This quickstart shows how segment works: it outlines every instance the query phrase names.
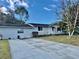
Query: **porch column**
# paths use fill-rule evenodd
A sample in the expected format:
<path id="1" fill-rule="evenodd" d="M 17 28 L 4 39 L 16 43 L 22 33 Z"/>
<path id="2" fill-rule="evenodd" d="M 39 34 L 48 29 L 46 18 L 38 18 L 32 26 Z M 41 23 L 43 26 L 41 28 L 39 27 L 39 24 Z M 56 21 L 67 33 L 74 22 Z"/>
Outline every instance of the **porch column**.
<path id="1" fill-rule="evenodd" d="M 56 25 L 55 27 L 55 33 L 57 33 L 57 31 L 58 27 Z"/>

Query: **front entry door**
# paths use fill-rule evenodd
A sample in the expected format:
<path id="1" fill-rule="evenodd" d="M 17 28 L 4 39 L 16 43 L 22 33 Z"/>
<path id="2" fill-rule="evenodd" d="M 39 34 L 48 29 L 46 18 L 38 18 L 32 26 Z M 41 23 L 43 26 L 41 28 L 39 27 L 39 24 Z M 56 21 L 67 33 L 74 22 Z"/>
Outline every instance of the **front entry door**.
<path id="1" fill-rule="evenodd" d="M 18 34 L 17 39 L 20 39 L 20 35 L 19 36 Z"/>

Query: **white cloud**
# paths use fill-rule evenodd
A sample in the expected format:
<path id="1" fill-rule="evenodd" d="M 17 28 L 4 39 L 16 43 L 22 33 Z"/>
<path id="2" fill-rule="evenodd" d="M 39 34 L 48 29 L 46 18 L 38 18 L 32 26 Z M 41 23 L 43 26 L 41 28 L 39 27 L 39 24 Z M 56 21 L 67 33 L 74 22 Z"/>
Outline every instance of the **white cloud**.
<path id="1" fill-rule="evenodd" d="M 2 10 L 0 11 L 6 14 L 8 14 L 7 8 L 3 7 L 0 8 Z"/>
<path id="2" fill-rule="evenodd" d="M 9 5 L 8 7 L 12 10 L 16 9 L 14 7 L 14 0 L 8 0 L 6 1 L 10 4 Z"/>
<path id="3" fill-rule="evenodd" d="M 51 11 L 52 9 L 46 7 L 42 8 L 47 11 Z"/>
<path id="4" fill-rule="evenodd" d="M 27 8 L 29 7 L 28 3 L 23 0 L 22 1 L 18 0 L 7 0 L 8 4 L 9 2 L 9 7 L 11 10 L 15 10 L 15 3 L 16 1 L 16 5 L 19 6 L 23 6 Z"/>
<path id="5" fill-rule="evenodd" d="M 0 0 L 3 1 L 5 0 Z"/>
<path id="6" fill-rule="evenodd" d="M 7 11 L 7 8 L 4 7 L 0 8 L 4 11 Z"/>
<path id="7" fill-rule="evenodd" d="M 9 4 L 10 5 L 7 5 L 5 8 L 4 6 L 0 7 L 1 11 L 6 14 L 8 13 L 8 9 L 6 7 L 8 7 L 12 10 L 14 11 L 15 9 L 15 2 L 16 2 L 18 6 L 24 6 L 26 8 L 30 7 L 29 6 L 27 2 L 25 2 L 25 0 L 20 1 L 22 0 L 2 0 L 0 1 L 5 2 Z"/>
<path id="8" fill-rule="evenodd" d="M 57 2 L 59 0 L 51 0 Z"/>
<path id="9" fill-rule="evenodd" d="M 55 4 L 53 4 L 51 5 L 49 6 L 55 8 L 57 7 Z"/>
<path id="10" fill-rule="evenodd" d="M 27 8 L 29 7 L 28 3 L 27 3 L 23 1 L 21 3 L 19 0 L 18 5 L 23 6 Z"/>

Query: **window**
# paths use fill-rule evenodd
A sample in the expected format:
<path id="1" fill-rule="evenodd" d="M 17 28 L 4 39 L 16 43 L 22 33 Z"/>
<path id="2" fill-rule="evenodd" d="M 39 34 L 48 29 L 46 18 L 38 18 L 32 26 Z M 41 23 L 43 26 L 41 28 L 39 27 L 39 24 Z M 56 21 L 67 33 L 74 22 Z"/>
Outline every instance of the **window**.
<path id="1" fill-rule="evenodd" d="M 42 27 L 38 27 L 38 31 L 42 31 L 44 29 Z"/>
<path id="2" fill-rule="evenodd" d="M 61 28 L 57 28 L 57 31 L 61 31 Z"/>
<path id="3" fill-rule="evenodd" d="M 54 29 L 56 28 L 52 27 L 52 31 L 54 31 Z"/>
<path id="4" fill-rule="evenodd" d="M 22 30 L 18 30 L 17 33 L 24 33 L 24 31 Z"/>

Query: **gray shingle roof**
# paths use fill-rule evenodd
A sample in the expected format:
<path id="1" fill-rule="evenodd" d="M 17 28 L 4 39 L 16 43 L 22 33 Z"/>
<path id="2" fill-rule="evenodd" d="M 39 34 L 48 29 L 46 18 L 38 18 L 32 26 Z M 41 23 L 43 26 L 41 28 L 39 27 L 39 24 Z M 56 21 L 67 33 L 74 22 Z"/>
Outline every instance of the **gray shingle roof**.
<path id="1" fill-rule="evenodd" d="M 33 23 L 29 23 L 35 27 L 49 27 L 49 24 L 43 24 Z"/>
<path id="2" fill-rule="evenodd" d="M 0 27 L 20 27 L 29 28 L 33 28 L 31 25 L 27 24 L 0 24 Z"/>

